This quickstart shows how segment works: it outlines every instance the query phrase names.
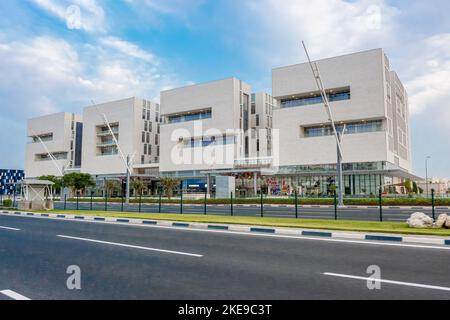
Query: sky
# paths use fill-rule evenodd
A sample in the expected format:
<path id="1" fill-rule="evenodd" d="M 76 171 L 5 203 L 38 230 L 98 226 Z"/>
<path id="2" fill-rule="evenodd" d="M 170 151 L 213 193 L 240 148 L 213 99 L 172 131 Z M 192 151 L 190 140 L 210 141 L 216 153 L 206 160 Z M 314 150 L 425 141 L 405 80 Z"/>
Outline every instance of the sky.
<path id="1" fill-rule="evenodd" d="M 450 32 L 450 2 L 446 0 L 385 0 L 114 0 L 1 0 L 0 8 L 0 168 L 24 168 L 26 137 L 26 122 L 29 118 L 62 111 L 79 113 L 94 100 L 98 103 L 137 95 L 158 102 L 160 90 L 234 76 L 252 85 L 254 92 L 266 91 L 271 94 L 271 69 L 277 67 L 306 61 L 300 45 L 301 40 L 305 40 L 314 59 L 318 59 L 375 48 L 384 48 L 394 69 L 407 88 L 410 103 L 413 170 L 417 175 L 425 176 L 425 156 L 432 156 L 429 166 L 430 176 L 450 178 Z"/>

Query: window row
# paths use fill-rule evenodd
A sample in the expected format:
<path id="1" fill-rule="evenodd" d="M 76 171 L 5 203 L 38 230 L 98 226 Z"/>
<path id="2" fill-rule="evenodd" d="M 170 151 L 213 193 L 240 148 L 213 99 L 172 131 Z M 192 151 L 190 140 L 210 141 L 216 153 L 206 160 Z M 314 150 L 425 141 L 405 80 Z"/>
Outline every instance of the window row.
<path id="1" fill-rule="evenodd" d="M 308 96 L 285 99 L 281 100 L 281 108 L 287 108 L 303 106 L 322 103 L 324 102 L 322 97 L 320 93 L 316 93 Z M 339 91 L 331 92 L 327 93 L 328 98 L 329 102 L 333 102 L 346 100 L 350 100 L 351 96 L 350 89 L 347 89 Z"/>
<path id="2" fill-rule="evenodd" d="M 171 124 L 174 123 L 179 123 L 184 122 L 201 120 L 208 119 L 212 118 L 212 113 L 211 109 L 207 109 L 209 110 L 206 110 L 174 115 L 170 115 L 165 117 L 165 123 Z"/>
<path id="3" fill-rule="evenodd" d="M 383 120 L 377 120 L 373 121 L 361 122 L 356 123 L 340 124 L 335 127 L 338 132 L 342 132 L 345 126 L 344 134 L 354 134 L 361 133 L 376 132 L 383 131 Z M 331 125 L 327 125 L 325 126 L 320 126 L 303 128 L 303 136 L 307 138 L 310 137 L 314 137 L 329 136 L 334 135 L 333 130 Z"/>

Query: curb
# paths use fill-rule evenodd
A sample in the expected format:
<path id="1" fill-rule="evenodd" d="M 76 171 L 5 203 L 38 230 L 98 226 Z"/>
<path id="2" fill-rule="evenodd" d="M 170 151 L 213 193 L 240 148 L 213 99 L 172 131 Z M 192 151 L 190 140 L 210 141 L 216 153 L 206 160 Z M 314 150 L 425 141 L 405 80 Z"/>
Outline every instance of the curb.
<path id="1" fill-rule="evenodd" d="M 190 229 L 218 231 L 225 231 L 266 235 L 279 235 L 294 236 L 315 237 L 324 239 L 328 238 L 339 239 L 364 240 L 370 242 L 405 243 L 431 245 L 450 246 L 450 238 L 446 237 L 435 237 L 415 235 L 407 236 L 403 236 L 384 234 L 366 234 L 358 232 L 315 230 L 304 230 L 297 228 L 286 228 L 284 227 L 276 228 L 242 225 L 231 225 L 219 224 L 174 222 L 170 221 L 133 219 L 106 217 L 73 215 L 52 214 L 11 211 L 1 211 L 0 215 L 19 215 L 28 217 L 91 222 L 98 223 L 111 223 L 135 225 L 151 226 L 170 227 L 182 229 Z"/>

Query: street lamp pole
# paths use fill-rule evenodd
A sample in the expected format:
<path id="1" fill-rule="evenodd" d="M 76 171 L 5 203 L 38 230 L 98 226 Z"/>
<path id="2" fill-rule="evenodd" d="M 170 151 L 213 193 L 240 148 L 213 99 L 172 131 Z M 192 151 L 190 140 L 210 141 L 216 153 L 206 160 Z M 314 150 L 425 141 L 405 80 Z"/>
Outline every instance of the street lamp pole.
<path id="1" fill-rule="evenodd" d="M 429 197 L 429 188 L 428 171 L 428 162 L 430 158 L 431 160 L 431 156 L 427 156 L 425 162 L 426 178 L 426 194 L 428 199 Z"/>

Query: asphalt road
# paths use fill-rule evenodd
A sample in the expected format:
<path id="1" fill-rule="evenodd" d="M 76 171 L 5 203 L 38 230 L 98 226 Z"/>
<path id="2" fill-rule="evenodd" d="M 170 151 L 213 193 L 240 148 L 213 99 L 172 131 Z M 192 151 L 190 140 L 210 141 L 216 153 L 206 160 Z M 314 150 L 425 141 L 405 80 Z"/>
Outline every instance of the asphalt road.
<path id="1" fill-rule="evenodd" d="M 345 220 L 380 221 L 380 212 L 378 206 L 370 206 L 367 208 L 361 208 L 355 207 L 338 209 L 338 219 Z M 432 212 L 431 207 L 416 208 L 406 207 L 389 207 L 387 206 L 383 208 L 383 221 L 404 222 L 411 216 L 411 214 L 418 211 L 423 212 L 431 216 Z M 334 219 L 334 206 L 316 207 L 307 207 L 299 206 L 298 211 L 299 218 L 312 219 Z M 295 218 L 295 206 L 276 206 L 264 205 L 264 216 L 269 217 Z M 233 205 L 233 214 L 237 216 L 261 216 L 261 205 L 246 206 L 242 205 Z M 207 214 L 212 215 L 231 215 L 231 205 L 207 205 Z M 204 207 L 201 205 L 183 205 L 183 214 L 204 214 Z M 162 204 L 161 213 L 180 213 L 180 206 L 176 205 Z M 159 213 L 159 204 L 141 204 L 141 212 Z M 135 204 L 128 205 L 124 204 L 124 211 L 131 212 L 139 212 L 139 205 Z M 121 203 L 108 203 L 107 210 L 112 211 L 121 211 Z M 105 211 L 105 204 L 96 202 L 92 205 L 93 210 L 101 211 Z M 79 202 L 78 207 L 79 210 L 90 210 L 90 203 Z M 66 207 L 67 210 L 77 210 L 77 205 L 75 202 L 67 202 Z M 450 212 L 449 208 L 441 208 L 437 207 L 435 214 L 446 213 Z M 56 202 L 55 209 L 64 210 L 64 202 Z"/>
<path id="2" fill-rule="evenodd" d="M 409 246 L 399 244 L 375 244 L 366 242 L 338 241 L 331 239 L 297 238 L 263 235 L 247 235 L 212 231 L 208 232 L 173 228 L 143 227 L 113 224 L 66 221 L 1 215 L 0 220 L 0 299 L 12 299 L 11 294 L 32 299 L 273 299 L 450 299 L 450 277 L 448 273 L 450 251 L 448 247 Z M 81 290 L 68 290 L 66 284 L 67 278 L 66 269 L 74 264 L 81 269 Z M 371 264 L 381 267 L 381 290 L 368 290 L 366 277 L 371 276 L 365 272 Z"/>

